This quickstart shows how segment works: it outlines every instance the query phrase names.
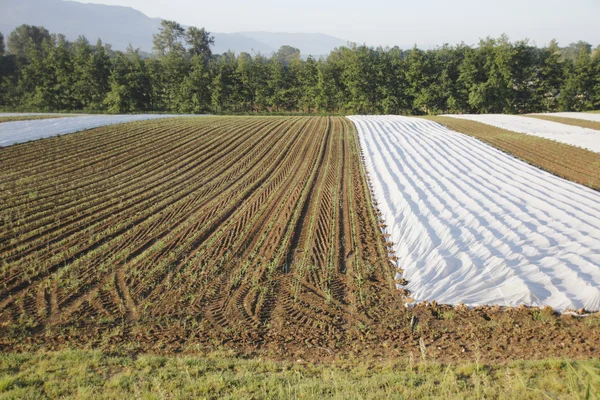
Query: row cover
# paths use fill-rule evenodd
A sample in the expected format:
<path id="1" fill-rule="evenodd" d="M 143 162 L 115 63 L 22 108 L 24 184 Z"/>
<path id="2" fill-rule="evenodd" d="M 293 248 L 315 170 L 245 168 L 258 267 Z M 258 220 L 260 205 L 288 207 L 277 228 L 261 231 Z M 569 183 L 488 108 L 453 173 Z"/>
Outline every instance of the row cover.
<path id="1" fill-rule="evenodd" d="M 0 124 L 0 147 L 6 146 L 49 137 L 115 124 L 137 121 L 174 117 L 174 115 L 139 114 L 137 115 L 100 115 L 69 117 L 54 119 L 44 119 L 25 121 L 8 122 Z"/>
<path id="2" fill-rule="evenodd" d="M 550 113 L 532 114 L 535 115 L 543 115 L 556 117 L 571 118 L 585 120 L 595 122 L 600 122 L 600 113 L 596 113 L 574 112 L 558 112 L 556 113 Z"/>
<path id="3" fill-rule="evenodd" d="M 446 115 L 450 117 L 465 119 L 483 123 L 500 128 L 516 132 L 537 136 L 580 147 L 596 152 L 600 152 L 600 131 L 576 126 L 558 123 L 531 117 L 512 115 L 495 114 L 469 115 Z M 583 113 L 566 113 L 569 114 L 581 115 Z M 545 114 L 550 115 L 561 116 L 553 114 Z"/>
<path id="4" fill-rule="evenodd" d="M 470 137 L 450 130 L 434 122 L 415 118 L 350 116 L 356 124 L 374 194 L 388 227 L 400 267 L 415 300 L 452 304 L 516 306 L 522 304 L 533 306 L 550 306 L 562 311 L 584 307 L 588 310 L 600 310 L 600 193 L 545 172 Z"/>

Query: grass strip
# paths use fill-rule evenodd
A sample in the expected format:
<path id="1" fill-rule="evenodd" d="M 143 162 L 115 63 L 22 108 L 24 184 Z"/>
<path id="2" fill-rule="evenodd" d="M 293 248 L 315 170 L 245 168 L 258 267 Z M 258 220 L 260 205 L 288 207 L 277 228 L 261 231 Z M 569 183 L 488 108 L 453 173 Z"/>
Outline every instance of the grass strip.
<path id="1" fill-rule="evenodd" d="M 137 356 L 103 353 L 96 351 L 65 350 L 51 353 L 0 353 L 0 398 L 125 398 L 131 396 L 142 398 L 301 398 L 309 399 L 334 398 L 346 399 L 363 398 L 581 398 L 595 399 L 600 397 L 600 360 L 575 361 L 563 360 L 522 361 L 493 365 L 475 363 L 445 364 L 427 361 L 402 360 L 377 363 L 366 363 L 362 360 L 345 360 L 322 364 L 237 358 L 230 353 L 214 353 L 199 357 L 168 357 L 148 355 Z"/>

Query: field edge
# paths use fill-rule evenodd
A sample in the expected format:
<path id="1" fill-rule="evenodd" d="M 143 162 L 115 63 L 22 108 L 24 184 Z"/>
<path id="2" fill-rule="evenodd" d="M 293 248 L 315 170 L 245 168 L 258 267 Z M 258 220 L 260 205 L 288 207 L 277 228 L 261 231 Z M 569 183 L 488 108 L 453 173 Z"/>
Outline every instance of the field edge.
<path id="1" fill-rule="evenodd" d="M 325 397 L 346 398 L 375 398 L 390 397 L 417 398 L 439 396 L 459 398 L 476 394 L 480 398 L 535 398 L 542 396 L 553 398 L 598 398 L 600 394 L 600 359 L 581 361 L 565 359 L 550 359 L 539 361 L 519 361 L 502 364 L 484 364 L 477 362 L 446 364 L 429 361 L 424 353 L 418 359 L 410 358 L 381 362 L 366 362 L 361 359 L 348 359 L 335 362 L 311 363 L 299 359 L 294 362 L 239 358 L 228 352 L 215 352 L 199 357 L 168 357 L 149 355 L 135 357 L 125 354 L 111 354 L 94 351 L 65 350 L 60 352 L 0 353 L 0 395 L 11 397 L 75 397 L 120 398 L 133 395 L 140 397 L 154 396 L 158 393 L 178 397 L 291 398 L 321 398 Z"/>

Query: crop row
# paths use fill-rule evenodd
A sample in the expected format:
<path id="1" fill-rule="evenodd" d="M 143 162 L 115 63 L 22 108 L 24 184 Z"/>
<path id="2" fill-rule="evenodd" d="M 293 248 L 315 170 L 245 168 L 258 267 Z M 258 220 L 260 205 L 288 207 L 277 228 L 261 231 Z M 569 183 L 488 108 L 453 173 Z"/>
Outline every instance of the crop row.
<path id="1" fill-rule="evenodd" d="M 190 326 L 208 336 L 262 339 L 279 329 L 296 336 L 307 332 L 334 338 L 383 315 L 397 295 L 393 288 L 393 270 L 372 209 L 353 124 L 345 118 L 225 118 L 211 117 L 202 119 L 163 120 L 112 126 L 2 149 L 0 193 L 0 321 L 6 326 L 21 324 L 31 326 L 66 324 L 91 325 L 107 320 L 145 322 L 190 320 Z"/>

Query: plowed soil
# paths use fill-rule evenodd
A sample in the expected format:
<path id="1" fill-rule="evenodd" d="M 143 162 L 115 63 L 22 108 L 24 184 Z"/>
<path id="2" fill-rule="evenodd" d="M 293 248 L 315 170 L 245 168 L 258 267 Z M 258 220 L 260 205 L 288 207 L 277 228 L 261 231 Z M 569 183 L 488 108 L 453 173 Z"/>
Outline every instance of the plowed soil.
<path id="1" fill-rule="evenodd" d="M 92 347 L 110 351 L 169 353 L 197 353 L 225 347 L 244 355 L 263 355 L 276 358 L 325 359 L 335 357 L 429 357 L 444 360 L 472 359 L 485 360 L 561 357 L 583 358 L 600 356 L 600 318 L 594 315 L 582 318 L 569 315 L 557 316 L 551 310 L 484 308 L 471 309 L 423 304 L 411 309 L 404 305 L 405 291 L 396 289 L 391 245 L 381 233 L 382 222 L 373 204 L 361 162 L 357 136 L 352 123 L 344 118 L 310 117 L 211 117 L 143 122 L 107 127 L 0 149 L 0 351 L 11 351 L 73 347 Z"/>

